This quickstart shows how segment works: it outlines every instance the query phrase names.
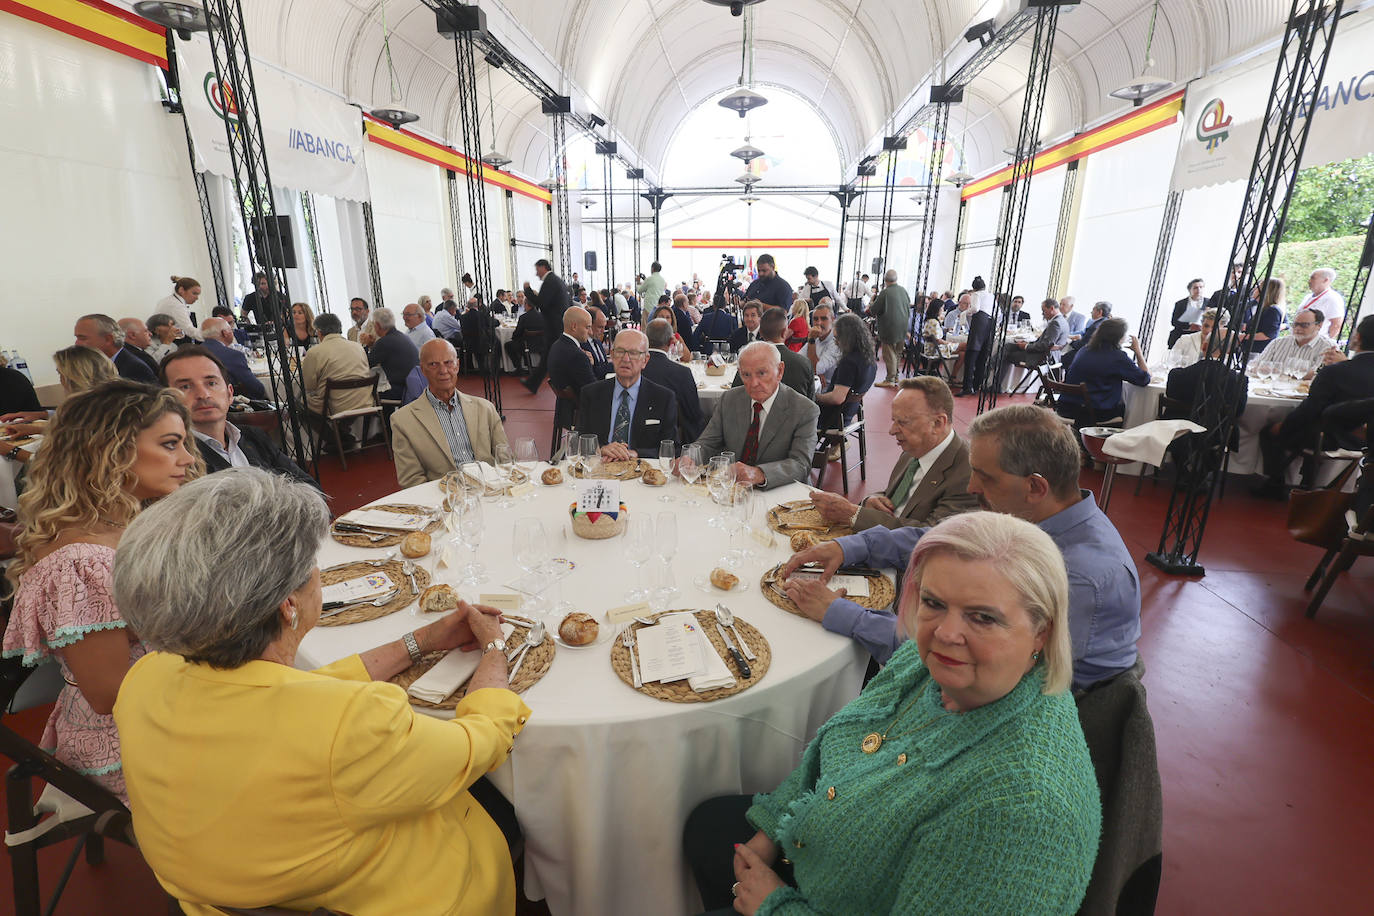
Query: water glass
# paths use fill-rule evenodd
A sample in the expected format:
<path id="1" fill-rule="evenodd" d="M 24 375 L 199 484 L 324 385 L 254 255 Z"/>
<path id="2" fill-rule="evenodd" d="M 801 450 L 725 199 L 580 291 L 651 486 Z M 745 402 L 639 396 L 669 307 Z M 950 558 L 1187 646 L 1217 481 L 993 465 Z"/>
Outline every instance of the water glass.
<path id="1" fill-rule="evenodd" d="M 478 585 L 485 580 L 485 568 L 476 561 L 476 552 L 481 545 L 484 528 L 483 515 L 483 505 L 480 499 L 467 498 L 461 502 L 458 531 L 459 540 L 469 552 L 469 561 L 462 570 L 463 574 L 462 584 L 472 586 Z"/>
<path id="2" fill-rule="evenodd" d="M 527 574 L 536 574 L 536 593 L 542 589 L 541 581 L 537 575 L 541 570 L 548 542 L 548 538 L 541 521 L 532 517 L 522 517 L 515 521 L 512 536 L 512 554 L 517 566 Z M 542 599 L 535 597 L 536 606 L 542 606 Z"/>
<path id="3" fill-rule="evenodd" d="M 653 551 L 654 535 L 654 521 L 646 514 L 626 514 L 622 537 L 625 541 L 624 553 L 636 572 L 633 578 L 634 582 L 638 583 L 640 579 L 639 572 L 645 565 Z M 626 601 L 633 602 L 645 600 L 648 596 L 647 590 L 636 584 L 626 592 Z"/>
<path id="4" fill-rule="evenodd" d="M 654 551 L 658 558 L 665 562 L 670 562 L 677 552 L 677 518 L 675 513 L 667 511 L 658 512 L 656 517 L 653 544 Z"/>
<path id="5" fill-rule="evenodd" d="M 697 481 L 705 469 L 703 465 L 703 450 L 701 446 L 695 445 L 690 445 L 683 448 L 681 458 L 678 465 L 685 486 L 691 486 Z M 692 507 L 700 505 L 699 500 L 689 494 L 688 498 L 684 501 L 684 505 Z"/>
<path id="6" fill-rule="evenodd" d="M 649 598 L 651 611 L 655 613 L 660 613 L 669 609 L 677 592 L 673 570 L 670 562 L 657 558 L 650 567 L 653 583 Z"/>
<path id="7" fill-rule="evenodd" d="M 676 443 L 672 440 L 662 440 L 659 445 L 657 461 L 659 470 L 670 480 L 673 472 L 673 467 L 676 450 Z M 665 492 L 658 498 L 663 502 L 668 502 L 672 499 L 665 484 Z"/>
<path id="8" fill-rule="evenodd" d="M 601 461 L 598 437 L 594 434 L 585 434 L 580 437 L 581 444 L 580 451 L 584 477 L 591 477 L 598 471 Z"/>

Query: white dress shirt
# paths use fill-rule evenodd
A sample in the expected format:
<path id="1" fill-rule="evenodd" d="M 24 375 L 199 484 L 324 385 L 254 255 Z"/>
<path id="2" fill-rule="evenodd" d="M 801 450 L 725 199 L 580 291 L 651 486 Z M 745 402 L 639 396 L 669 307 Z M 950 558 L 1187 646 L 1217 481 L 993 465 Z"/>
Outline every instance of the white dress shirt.
<path id="1" fill-rule="evenodd" d="M 952 426 L 946 436 L 934 447 L 917 458 L 918 467 L 913 476 L 911 485 L 907 495 L 906 503 L 910 503 L 916 492 L 917 488 L 929 469 L 952 442 L 955 434 Z M 899 516 L 905 509 L 905 505 L 895 507 Z"/>
<path id="2" fill-rule="evenodd" d="M 198 341 L 202 340 L 202 335 L 192 322 L 189 306 L 177 295 L 173 293 L 158 302 L 155 308 L 154 314 L 161 313 L 169 316 L 183 335 Z"/>

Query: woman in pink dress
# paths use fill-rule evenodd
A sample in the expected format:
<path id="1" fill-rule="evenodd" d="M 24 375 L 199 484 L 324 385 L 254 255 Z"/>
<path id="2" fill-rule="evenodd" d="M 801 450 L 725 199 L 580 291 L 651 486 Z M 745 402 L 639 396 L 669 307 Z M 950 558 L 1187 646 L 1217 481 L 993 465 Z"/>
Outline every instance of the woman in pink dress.
<path id="1" fill-rule="evenodd" d="M 21 656 L 25 665 L 35 666 L 54 655 L 66 682 L 45 728 L 40 746 L 63 762 L 103 784 L 127 802 L 116 728 L 111 712 L 125 672 L 146 650 L 135 634 L 128 630 L 112 599 L 112 563 L 121 534 L 142 506 L 171 492 L 203 472 L 203 463 L 189 433 L 190 414 L 175 392 L 120 379 L 69 397 L 57 411 L 42 446 L 28 465 L 28 486 L 17 507 L 24 528 L 18 539 L 18 555 L 6 574 L 18 586 L 3 643 L 4 657 Z"/>

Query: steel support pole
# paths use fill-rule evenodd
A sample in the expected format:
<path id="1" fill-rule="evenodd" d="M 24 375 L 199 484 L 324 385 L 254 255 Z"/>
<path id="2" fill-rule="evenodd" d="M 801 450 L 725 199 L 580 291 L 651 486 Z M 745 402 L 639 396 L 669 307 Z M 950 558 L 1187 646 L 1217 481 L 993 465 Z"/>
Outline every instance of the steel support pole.
<path id="1" fill-rule="evenodd" d="M 959 271 L 962 266 L 962 253 L 964 249 L 967 229 L 966 215 L 967 211 L 967 201 L 961 199 L 958 210 L 955 234 L 955 246 L 949 286 L 949 290 L 957 292 L 960 287 L 958 280 Z"/>
<path id="2" fill-rule="evenodd" d="M 831 192 L 838 202 L 841 210 L 841 218 L 839 236 L 839 248 L 837 260 L 837 271 L 836 288 L 838 292 L 846 288 L 843 278 L 843 271 L 846 248 L 846 235 L 850 209 L 855 200 L 861 196 L 861 192 L 857 191 L 852 184 Z"/>
<path id="3" fill-rule="evenodd" d="M 1170 191 L 1165 204 L 1156 251 L 1145 298 L 1144 309 L 1138 332 L 1138 337 L 1144 356 L 1149 357 L 1166 275 L 1176 234 L 1183 196 L 1182 191 Z"/>
<path id="4" fill-rule="evenodd" d="M 373 309 L 385 307 L 384 304 L 375 229 L 373 218 L 371 201 L 366 201 L 362 206 L 364 225 L 365 244 L 367 253 L 369 270 L 369 279 L 373 300 L 372 305 Z"/>
<path id="5" fill-rule="evenodd" d="M 891 267 L 888 262 L 892 213 L 895 201 L 896 177 L 899 153 L 906 148 L 907 142 L 905 137 L 892 136 L 884 139 L 884 149 L 887 159 L 887 173 L 883 193 L 883 207 L 879 233 L 878 257 L 881 262 L 881 268 L 884 272 Z"/>
<path id="6" fill-rule="evenodd" d="M 1047 285 L 1046 298 L 1059 299 L 1062 295 L 1062 284 L 1067 250 L 1077 210 L 1076 204 L 1080 160 L 1072 160 L 1067 164 L 1065 172 L 1055 236 Z"/>
<path id="7" fill-rule="evenodd" d="M 930 265 L 933 254 L 935 231 L 946 146 L 950 106 L 948 102 L 935 103 L 934 122 L 929 126 L 931 147 L 927 175 L 930 186 L 926 196 L 920 245 L 914 287 L 911 291 L 913 300 L 927 292 L 930 279 Z"/>
<path id="8" fill-rule="evenodd" d="M 1345 352 L 1349 352 L 1351 336 L 1358 318 L 1360 307 L 1366 293 L 1372 267 L 1374 267 L 1374 213 L 1371 213 L 1367 226 L 1366 238 L 1353 280 L 1346 301 L 1346 307 L 1341 325 L 1337 334 L 1337 342 L 1343 344 Z"/>
<path id="9" fill-rule="evenodd" d="M 1233 265 L 1239 265 L 1234 297 L 1230 302 L 1225 287 L 1214 297 L 1222 309 L 1230 309 L 1234 316 L 1224 330 L 1218 321 L 1207 344 L 1226 356 L 1226 364 L 1243 374 L 1251 352 L 1240 336 L 1255 332 L 1263 310 L 1258 308 L 1247 320 L 1243 312 L 1246 291 L 1256 286 L 1264 290 L 1270 278 L 1275 254 L 1283 234 L 1291 194 L 1313 120 L 1305 115 L 1309 96 L 1320 86 L 1341 15 L 1342 1 L 1293 0 L 1278 54 L 1276 69 L 1247 185 L 1247 191 L 1224 275 L 1230 277 Z M 1147 560 L 1168 574 L 1199 576 L 1206 573 L 1198 558 L 1211 504 L 1220 479 L 1223 460 L 1236 420 L 1237 404 L 1221 384 L 1198 385 L 1191 416 L 1207 429 L 1193 437 L 1187 460 L 1175 480 L 1158 550 L 1147 555 Z"/>
<path id="10" fill-rule="evenodd" d="M 455 272 L 455 287 L 459 286 L 465 270 L 463 247 L 463 228 L 461 212 L 462 191 L 459 186 L 457 173 L 452 170 L 446 170 L 446 185 L 448 200 Z M 460 303 L 461 307 L 465 308 L 467 303 Z"/>

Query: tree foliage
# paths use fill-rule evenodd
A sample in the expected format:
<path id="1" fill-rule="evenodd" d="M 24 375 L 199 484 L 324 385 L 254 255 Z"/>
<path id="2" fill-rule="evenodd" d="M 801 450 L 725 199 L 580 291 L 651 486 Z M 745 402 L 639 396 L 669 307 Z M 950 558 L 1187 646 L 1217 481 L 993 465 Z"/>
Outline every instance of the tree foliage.
<path id="1" fill-rule="evenodd" d="M 1363 234 L 1363 226 L 1374 209 L 1374 153 L 1361 158 L 1306 168 L 1299 173 L 1290 203 L 1283 242 L 1304 242 Z"/>

